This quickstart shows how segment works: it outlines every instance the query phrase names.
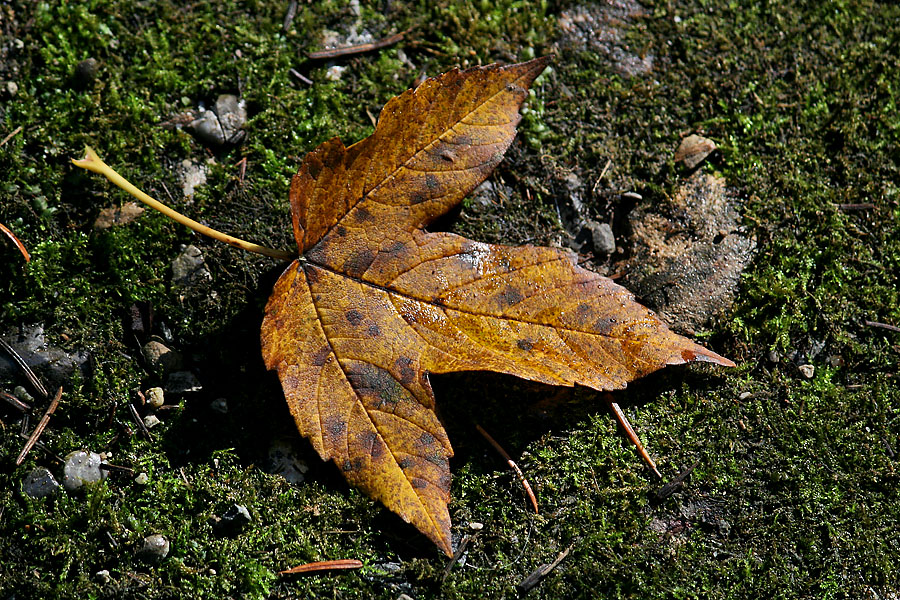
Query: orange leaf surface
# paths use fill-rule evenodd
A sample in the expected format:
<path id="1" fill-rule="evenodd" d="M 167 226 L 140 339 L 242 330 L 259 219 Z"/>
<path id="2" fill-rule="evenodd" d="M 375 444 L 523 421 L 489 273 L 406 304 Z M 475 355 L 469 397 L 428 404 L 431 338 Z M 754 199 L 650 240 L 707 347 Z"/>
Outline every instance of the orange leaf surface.
<path id="1" fill-rule="evenodd" d="M 349 482 L 385 504 L 451 555 L 449 501 L 451 444 L 436 414 L 428 374 L 488 369 L 558 386 L 578 384 L 599 390 L 621 389 L 630 381 L 665 366 L 700 360 L 731 366 L 732 362 L 674 333 L 621 286 L 576 264 L 574 254 L 560 249 L 528 246 L 510 247 L 475 242 L 450 233 L 427 233 L 423 227 L 451 208 L 489 175 L 513 140 L 528 87 L 548 63 L 547 57 L 519 64 L 451 71 L 391 100 L 383 109 L 373 135 L 347 148 L 334 138 L 307 155 L 291 186 L 292 225 L 301 255 L 280 277 L 268 302 L 261 335 L 265 365 L 277 371 L 296 425 L 325 460 L 335 461 Z"/>

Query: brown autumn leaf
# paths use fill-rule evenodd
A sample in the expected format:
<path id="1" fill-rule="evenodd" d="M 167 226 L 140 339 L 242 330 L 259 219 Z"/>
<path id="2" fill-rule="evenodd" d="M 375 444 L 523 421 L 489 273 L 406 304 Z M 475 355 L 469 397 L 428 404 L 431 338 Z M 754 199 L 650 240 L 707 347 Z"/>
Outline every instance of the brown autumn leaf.
<path id="1" fill-rule="evenodd" d="M 451 444 L 436 414 L 428 373 L 489 370 L 550 384 L 613 390 L 664 366 L 702 360 L 730 366 L 732 362 L 672 332 L 624 288 L 577 265 L 573 254 L 560 249 L 528 246 L 514 247 L 484 244 L 449 233 L 430 233 L 423 228 L 455 205 L 490 174 L 512 142 L 527 89 L 549 60 L 541 58 L 501 68 L 495 65 L 445 73 L 387 102 L 372 135 L 348 148 L 334 138 L 310 153 L 293 179 L 290 194 L 294 231 L 300 255 L 279 278 L 268 303 L 261 334 L 264 363 L 278 372 L 294 421 L 324 460 L 334 460 L 349 481 L 417 527 L 446 553 L 451 555 L 449 501 Z"/>

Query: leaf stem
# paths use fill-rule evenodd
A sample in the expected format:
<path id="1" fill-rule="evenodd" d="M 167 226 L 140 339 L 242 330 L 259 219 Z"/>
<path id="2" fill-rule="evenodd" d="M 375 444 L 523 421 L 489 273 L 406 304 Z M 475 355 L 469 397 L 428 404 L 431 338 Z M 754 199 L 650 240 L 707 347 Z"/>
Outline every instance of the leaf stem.
<path id="1" fill-rule="evenodd" d="M 157 210 L 173 220 L 184 225 L 197 232 L 237 248 L 282 260 L 293 260 L 297 258 L 297 253 L 274 249 L 246 241 L 213 229 L 185 216 L 151 197 L 137 188 L 100 159 L 93 149 L 86 146 L 84 158 L 71 161 L 76 166 L 103 175 L 111 182 L 145 204 Z"/>

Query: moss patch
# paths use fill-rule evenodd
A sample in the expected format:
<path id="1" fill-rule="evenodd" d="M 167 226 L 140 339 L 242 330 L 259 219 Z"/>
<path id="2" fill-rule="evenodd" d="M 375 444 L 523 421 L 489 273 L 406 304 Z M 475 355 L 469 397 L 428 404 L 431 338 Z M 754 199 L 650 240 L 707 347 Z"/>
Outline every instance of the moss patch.
<path id="1" fill-rule="evenodd" d="M 898 164 L 900 71 L 895 30 L 900 10 L 884 2 L 784 3 L 774 6 L 647 2 L 625 21 L 614 50 L 653 60 L 649 73 L 624 75 L 612 55 L 586 43 L 556 44 L 561 11 L 586 8 L 533 1 L 476 2 L 303 3 L 285 32 L 285 2 L 149 3 L 125 1 L 18 4 L 0 9 L 0 139 L 22 126 L 0 149 L 0 221 L 14 230 L 33 254 L 27 266 L 7 243 L 0 266 L 0 333 L 26 323 L 43 323 L 53 346 L 91 351 L 90 374 L 71 380 L 39 448 L 14 469 L 21 444 L 19 412 L 0 405 L 0 581 L 3 597 L 339 597 L 343 598 L 516 597 L 515 584 L 572 544 L 571 553 L 529 597 L 696 598 L 896 595 L 900 554 L 898 334 L 876 324 L 900 325 Z M 128 226 L 97 232 L 91 226 L 100 209 L 126 201 L 122 193 L 68 165 L 87 142 L 140 187 L 210 225 L 274 247 L 291 247 L 287 184 L 305 153 L 336 134 L 349 143 L 369 133 L 380 106 L 420 76 L 480 63 L 521 60 L 552 51 L 558 56 L 537 86 L 517 142 L 494 178 L 513 190 L 505 205 L 467 204 L 449 227 L 477 239 L 510 243 L 562 241 L 558 207 L 568 197 L 567 175 L 577 174 L 587 209 L 596 218 L 623 224 L 631 207 L 621 193 L 634 190 L 651 203 L 673 193 L 686 175 L 671 159 L 681 137 L 693 131 L 715 140 L 722 152 L 702 169 L 719 174 L 742 196 L 745 229 L 758 239 L 759 255 L 744 277 L 733 309 L 699 338 L 742 365 L 732 372 L 670 368 L 617 396 L 668 480 L 697 462 L 684 487 L 664 499 L 594 392 L 550 388 L 490 374 L 436 377 L 437 398 L 457 453 L 451 510 L 457 540 L 468 538 L 465 560 L 444 577 L 445 560 L 412 530 L 342 482 L 338 471 L 301 449 L 312 470 L 300 487 L 263 471 L 270 439 L 295 435 L 277 383 L 260 363 L 257 338 L 262 307 L 280 266 L 201 239 L 149 211 Z M 147 440 L 138 433 L 127 404 L 140 405 L 136 391 L 156 384 L 125 321 L 133 305 L 153 305 L 159 335 L 163 324 L 205 390 L 175 401 Z M 247 142 L 239 148 L 213 153 L 167 121 L 224 93 L 240 93 L 250 108 Z M 37 465 L 61 475 L 57 457 L 79 448 L 111 453 L 110 462 L 125 467 L 89 493 L 32 499 L 20 492 L 23 479 Z M 336 82 L 325 77 L 331 64 L 303 58 L 327 39 L 388 35 L 409 28 L 403 44 L 339 61 L 346 68 Z M 171 286 L 170 264 L 186 242 L 201 247 L 214 280 L 187 290 Z M 493 434 L 514 456 L 538 493 L 541 515 L 531 514 L 516 479 L 474 431 L 473 420 Z M 306 561 L 359 557 L 366 565 L 358 572 L 306 578 L 277 578 L 275 572 Z M 190 202 L 180 197 L 177 168 L 183 160 L 213 161 L 207 181 Z M 254 523 L 233 537 L 216 534 L 209 520 L 235 502 L 247 506 Z M 151 532 L 168 536 L 172 551 L 159 565 L 143 562 L 136 551 Z M 77 65 L 89 57 L 100 63 L 96 79 L 77 75 Z M 225 396 L 229 413 L 210 411 L 210 401 Z M 289 74 L 292 68 L 316 82 L 309 86 Z M 131 481 L 138 471 L 149 474 L 146 486 Z M 802 363 L 815 366 L 812 379 L 799 372 Z M 243 180 L 236 163 L 248 159 Z"/>

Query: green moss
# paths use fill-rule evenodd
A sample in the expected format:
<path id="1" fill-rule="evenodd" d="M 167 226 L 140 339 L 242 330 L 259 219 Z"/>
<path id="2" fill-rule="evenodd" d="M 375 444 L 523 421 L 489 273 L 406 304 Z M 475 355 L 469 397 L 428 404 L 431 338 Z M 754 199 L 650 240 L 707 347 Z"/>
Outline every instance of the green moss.
<path id="1" fill-rule="evenodd" d="M 49 429 L 21 467 L 12 467 L 22 444 L 18 413 L 0 408 L 0 491 L 0 593 L 25 597 L 339 597 L 344 598 L 515 597 L 515 585 L 572 544 L 570 554 L 529 597 L 696 598 L 896 596 L 900 385 L 896 382 L 897 333 L 865 322 L 900 324 L 897 161 L 900 126 L 895 34 L 898 8 L 873 2 L 763 5 L 646 2 L 644 15 L 624 20 L 623 44 L 655 60 L 649 75 L 623 76 L 602 49 L 556 43 L 559 8 L 543 2 L 399 2 L 366 4 L 358 17 L 345 2 L 303 3 L 288 31 L 282 31 L 284 2 L 150 3 L 32 3 L 3 12 L 5 32 L 23 41 L 0 49 L 0 81 L 16 81 L 19 93 L 0 102 L 0 138 L 22 126 L 0 149 L 0 221 L 13 229 L 33 255 L 26 266 L 8 243 L 0 267 L 0 331 L 40 321 L 54 346 L 91 351 L 91 369 L 70 381 Z M 336 134 L 349 144 L 368 134 L 382 105 L 425 73 L 498 61 L 520 60 L 555 51 L 554 67 L 537 83 L 519 139 L 494 177 L 513 191 L 503 207 L 465 206 L 453 229 L 484 241 L 548 243 L 563 235 L 556 211 L 571 172 L 584 182 L 586 208 L 599 219 L 619 219 L 628 211 L 619 194 L 638 190 L 648 202 L 662 201 L 684 178 L 671 156 L 682 134 L 699 131 L 719 144 L 720 156 L 703 168 L 722 173 L 743 203 L 745 229 L 759 241 L 759 255 L 742 280 L 735 304 L 701 339 L 741 364 L 736 370 L 670 369 L 617 395 L 668 480 L 697 462 L 683 489 L 664 499 L 594 392 L 555 389 L 488 374 L 436 377 L 437 398 L 456 450 L 452 508 L 456 538 L 469 537 L 466 563 L 443 575 L 446 562 L 420 535 L 343 483 L 338 471 L 301 446 L 312 470 L 299 488 L 263 471 L 270 439 L 296 436 L 276 382 L 258 359 L 258 328 L 263 304 L 280 267 L 204 240 L 150 212 L 125 227 L 96 232 L 91 226 L 100 209 L 124 202 L 122 193 L 68 165 L 88 142 L 133 182 L 215 227 L 280 248 L 292 246 L 287 198 L 288 181 L 307 151 Z M 150 303 L 206 389 L 195 397 L 176 398 L 149 440 L 138 434 L 128 404 L 144 412 L 135 391 L 156 384 L 123 322 L 136 302 Z M 226 92 L 243 94 L 251 111 L 246 144 L 213 154 L 184 132 L 161 124 Z M 87 493 L 32 499 L 20 492 L 22 479 L 38 464 L 61 474 L 56 458 L 80 447 L 112 453 L 110 463 L 126 467 Z M 403 44 L 339 61 L 346 69 L 337 82 L 324 78 L 330 63 L 306 61 L 304 53 L 322 48 L 322 32 L 366 30 L 377 38 L 410 28 Z M 170 263 L 185 242 L 200 246 L 214 278 L 210 284 L 187 290 L 171 286 Z M 517 479 L 471 427 L 474 420 L 491 432 L 514 456 L 537 492 L 541 514 L 532 514 Z M 359 572 L 305 578 L 275 577 L 273 573 L 306 561 L 359 557 L 366 566 Z M 211 160 L 208 180 L 190 203 L 180 198 L 177 169 L 183 160 Z M 254 523 L 234 537 L 215 532 L 210 520 L 234 502 L 247 506 Z M 168 536 L 172 552 L 157 565 L 142 562 L 136 551 L 151 532 Z M 96 81 L 77 81 L 75 67 L 88 56 L 101 63 Z M 231 409 L 224 417 L 206 406 L 221 395 Z M 312 87 L 292 79 L 291 67 L 316 81 Z M 796 370 L 805 361 L 816 367 L 810 380 Z M 104 585 L 94 574 L 105 568 L 112 580 Z M 132 482 L 139 471 L 149 474 L 146 486 Z M 247 158 L 243 180 L 236 164 Z"/>

